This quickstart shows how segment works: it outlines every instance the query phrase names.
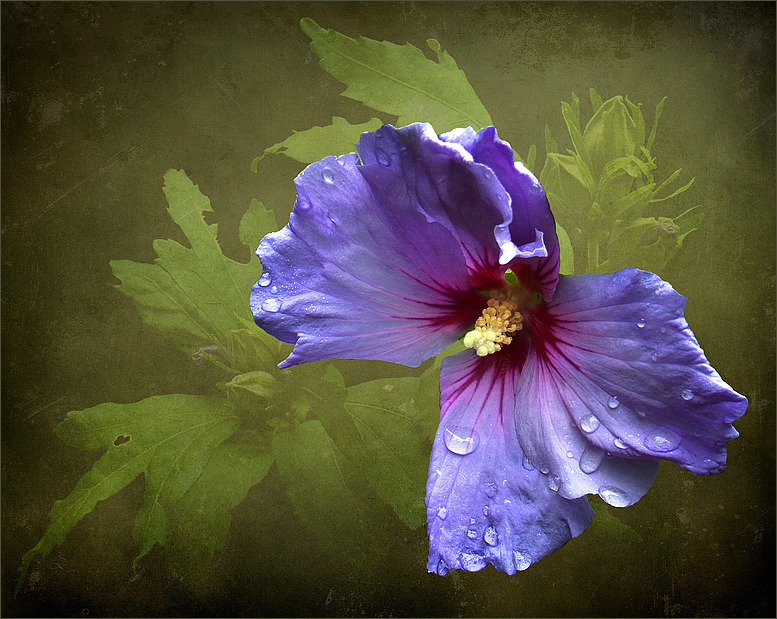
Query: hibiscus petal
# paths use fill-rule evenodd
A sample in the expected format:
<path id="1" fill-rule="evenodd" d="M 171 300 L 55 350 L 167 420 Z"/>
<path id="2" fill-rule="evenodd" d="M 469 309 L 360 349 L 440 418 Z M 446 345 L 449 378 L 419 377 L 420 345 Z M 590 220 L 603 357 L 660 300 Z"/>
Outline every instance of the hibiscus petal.
<path id="1" fill-rule="evenodd" d="M 516 248 L 513 255 L 502 254 L 502 264 L 512 263 L 511 268 L 522 271 L 522 283 L 540 292 L 546 300 L 550 300 L 557 285 L 560 261 L 560 248 L 556 233 L 555 222 L 544 191 L 539 182 L 523 164 L 514 161 L 514 154 L 509 144 L 499 139 L 494 127 L 487 127 L 476 133 L 471 128 L 455 130 L 443 135 L 441 139 L 461 144 L 472 156 L 475 162 L 485 165 L 495 173 L 500 183 L 508 193 L 511 200 L 512 214 L 509 231 Z"/>
<path id="2" fill-rule="evenodd" d="M 593 513 L 586 499 L 566 500 L 548 486 L 544 475 L 526 462 L 514 430 L 514 387 L 519 369 L 508 356 L 479 358 L 470 350 L 444 359 L 441 374 L 441 420 L 432 450 L 426 500 L 430 546 L 428 570 L 443 575 L 450 569 L 479 570 L 490 563 L 498 570 L 510 574 L 525 569 L 582 532 L 590 522 Z"/>
<path id="3" fill-rule="evenodd" d="M 508 193 L 490 168 L 474 161 L 472 155 L 455 142 L 448 142 L 437 136 L 430 124 L 418 123 L 399 129 L 386 124 L 376 131 L 363 134 L 358 144 L 358 150 L 362 160 L 366 165 L 362 173 L 379 193 L 383 177 L 373 178 L 372 173 L 386 167 L 400 173 L 407 197 L 428 220 L 444 225 L 458 241 L 464 253 L 470 272 L 488 277 L 495 273 L 498 277 L 504 270 L 500 265 L 500 255 L 513 255 L 517 249 L 510 235 L 510 225 L 513 216 Z M 474 286 L 482 288 L 489 287 L 478 282 Z M 380 166 L 368 166 L 376 163 Z"/>
<path id="4" fill-rule="evenodd" d="M 683 316 L 685 299 L 654 274 L 629 268 L 612 274 L 561 277 L 554 300 L 544 308 L 523 316 L 533 345 L 522 371 L 517 392 L 517 430 L 520 443 L 535 466 L 546 467 L 563 497 L 573 498 L 597 492 L 610 504 L 621 507 L 636 502 L 651 486 L 661 459 L 671 460 L 697 475 L 724 471 L 727 441 L 739 435 L 730 423 L 745 412 L 748 400 L 731 389 L 710 365 Z"/>
<path id="5" fill-rule="evenodd" d="M 264 238 L 257 251 L 265 272 L 252 290 L 251 307 L 258 325 L 279 339 L 296 344 L 293 353 L 281 366 L 332 357 L 385 360 L 414 366 L 441 351 L 473 324 L 483 307 L 480 290 L 504 285 L 504 267 L 499 264 L 499 255 L 513 246 L 508 228 L 512 214 L 507 193 L 487 166 L 475 163 L 464 148 L 438 140 L 430 125 L 417 124 L 398 130 L 390 126 L 363 135 L 359 145 L 363 165 L 355 155 L 325 159 L 307 167 L 295 181 L 298 197 L 287 227 Z"/>

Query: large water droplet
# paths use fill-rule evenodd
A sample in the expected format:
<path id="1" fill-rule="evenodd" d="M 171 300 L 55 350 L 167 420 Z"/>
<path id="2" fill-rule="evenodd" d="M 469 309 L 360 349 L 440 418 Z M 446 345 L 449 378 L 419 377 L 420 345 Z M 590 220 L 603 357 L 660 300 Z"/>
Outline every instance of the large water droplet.
<path id="1" fill-rule="evenodd" d="M 471 553 L 462 553 L 459 558 L 462 568 L 467 571 L 474 572 L 483 569 L 486 565 L 486 561 L 483 556 Z"/>
<path id="2" fill-rule="evenodd" d="M 580 426 L 583 431 L 590 434 L 597 430 L 600 425 L 600 421 L 594 414 L 590 414 L 580 419 Z"/>
<path id="3" fill-rule="evenodd" d="M 681 437 L 677 433 L 670 429 L 665 427 L 659 427 L 645 438 L 643 443 L 646 448 L 654 452 L 664 453 L 672 451 L 678 447 L 681 441 Z"/>
<path id="4" fill-rule="evenodd" d="M 484 533 L 483 538 L 486 543 L 491 546 L 496 546 L 498 543 L 498 535 L 496 529 L 492 526 L 488 526 Z"/>
<path id="5" fill-rule="evenodd" d="M 264 311 L 272 313 L 279 311 L 281 307 L 281 302 L 277 299 L 271 298 L 264 301 L 261 307 Z"/>
<path id="6" fill-rule="evenodd" d="M 445 520 L 447 518 L 448 512 L 447 507 L 445 506 L 440 506 L 437 511 L 437 515 L 441 520 Z"/>
<path id="7" fill-rule="evenodd" d="M 479 437 L 477 432 L 473 427 L 472 429 L 463 427 L 454 426 L 445 429 L 444 434 L 444 441 L 447 448 L 452 452 L 459 455 L 466 455 L 472 453 L 478 448 L 479 442 Z"/>
<path id="8" fill-rule="evenodd" d="M 536 469 L 535 468 L 528 458 L 528 457 L 524 455 L 522 461 L 522 467 L 528 471 L 532 471 Z"/>
<path id="9" fill-rule="evenodd" d="M 470 539 L 476 539 L 477 537 L 477 531 L 473 529 L 469 529 L 467 532 L 467 537 Z"/>
<path id="10" fill-rule="evenodd" d="M 522 552 L 515 550 L 513 553 L 515 563 L 515 567 L 517 571 L 522 571 L 527 569 L 532 565 L 531 558 L 531 554 L 527 552 Z"/>
<path id="11" fill-rule="evenodd" d="M 630 501 L 628 496 L 622 489 L 612 486 L 603 486 L 598 489 L 598 493 L 605 502 L 614 507 L 624 507 L 629 505 Z"/>
<path id="12" fill-rule="evenodd" d="M 637 323 L 637 327 L 639 328 L 643 328 L 645 327 L 646 323 L 644 319 L 640 319 Z"/>
<path id="13" fill-rule="evenodd" d="M 579 460 L 579 467 L 585 474 L 592 474 L 598 469 L 604 457 L 604 451 L 589 443 L 586 446 Z"/>
<path id="14" fill-rule="evenodd" d="M 688 401 L 692 400 L 694 396 L 693 392 L 689 389 L 685 389 L 681 391 L 681 396 L 683 400 Z"/>
<path id="15" fill-rule="evenodd" d="M 322 176 L 324 181 L 329 184 L 335 183 L 334 182 L 334 175 L 331 169 L 329 168 L 324 168 L 322 172 Z"/>
<path id="16" fill-rule="evenodd" d="M 266 287 L 270 285 L 272 281 L 272 277 L 270 273 L 266 271 L 261 275 L 261 276 L 258 281 L 258 285 L 262 287 Z"/>
<path id="17" fill-rule="evenodd" d="M 493 482 L 488 482 L 484 484 L 484 490 L 486 495 L 490 498 L 495 498 L 497 491 L 497 485 Z"/>
<path id="18" fill-rule="evenodd" d="M 614 443 L 617 448 L 622 449 L 627 449 L 628 445 L 620 438 L 615 438 Z"/>
<path id="19" fill-rule="evenodd" d="M 610 409 L 614 409 L 618 407 L 620 403 L 619 402 L 616 396 L 610 396 L 608 400 L 607 405 Z"/>

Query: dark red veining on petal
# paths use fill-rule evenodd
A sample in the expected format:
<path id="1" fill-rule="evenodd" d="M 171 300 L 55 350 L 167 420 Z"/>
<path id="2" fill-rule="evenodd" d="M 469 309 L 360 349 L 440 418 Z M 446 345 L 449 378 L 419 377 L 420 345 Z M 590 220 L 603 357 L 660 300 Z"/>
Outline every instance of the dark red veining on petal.
<path id="1" fill-rule="evenodd" d="M 549 309 L 548 302 L 542 301 L 532 307 L 524 313 L 524 327 L 528 332 L 531 346 L 544 364 L 548 367 L 552 367 L 552 362 L 550 358 L 553 355 L 559 355 L 565 358 L 575 369 L 580 369 L 574 361 L 567 356 L 560 344 L 558 319 Z"/>

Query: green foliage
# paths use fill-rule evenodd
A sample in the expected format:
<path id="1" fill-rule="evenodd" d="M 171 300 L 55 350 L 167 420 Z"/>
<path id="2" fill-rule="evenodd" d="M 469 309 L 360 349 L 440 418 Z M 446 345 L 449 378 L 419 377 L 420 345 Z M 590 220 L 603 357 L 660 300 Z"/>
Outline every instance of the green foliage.
<path id="1" fill-rule="evenodd" d="M 383 123 L 380 119 L 374 118 L 365 123 L 353 125 L 343 118 L 335 116 L 332 120 L 332 124 L 325 127 L 314 127 L 308 130 L 300 132 L 294 132 L 292 136 L 283 141 L 265 149 L 262 155 L 253 160 L 251 168 L 253 172 L 257 172 L 258 163 L 268 154 L 283 154 L 302 163 L 310 164 L 327 156 L 348 154 L 355 151 L 355 145 L 359 140 L 362 133 L 375 130 L 381 127 Z"/>
<path id="2" fill-rule="evenodd" d="M 50 525 L 40 542 L 23 557 L 17 593 L 32 559 L 38 555 L 46 555 L 57 545 L 61 544 L 74 526 L 102 500 L 106 499 L 123 489 L 143 472 L 145 480 L 144 503 L 136 518 L 133 537 L 140 548 L 135 563 L 157 543 L 165 546 L 172 532 L 168 517 L 169 511 L 190 489 L 202 472 L 216 448 L 237 430 L 240 420 L 232 413 L 225 399 L 175 394 L 147 398 L 137 403 L 125 404 L 106 403 L 80 411 L 72 411 L 56 430 L 58 437 L 73 447 L 84 450 L 98 450 L 106 452 L 79 481 L 73 491 L 64 499 L 56 502 L 49 515 Z"/>
<path id="3" fill-rule="evenodd" d="M 254 254 L 247 264 L 236 262 L 223 255 L 217 240 L 217 224 L 206 224 L 203 213 L 212 210 L 210 202 L 188 178 L 183 171 L 170 170 L 165 175 L 164 191 L 169 204 L 168 211 L 187 237 L 190 249 L 175 241 L 158 239 L 153 244 L 158 256 L 153 265 L 125 260 L 110 261 L 113 273 L 122 283 L 117 288 L 135 301 L 144 322 L 171 339 L 183 350 L 191 354 L 202 346 L 215 346 L 222 352 L 228 350 L 232 331 L 245 328 L 244 318 L 251 317 L 248 292 L 261 274 L 261 263 Z M 241 240 L 255 248 L 264 235 L 277 229 L 272 212 L 266 211 L 259 202 L 253 201 L 240 226 Z"/>
<path id="4" fill-rule="evenodd" d="M 650 150 L 654 141 L 665 98 L 657 105 L 652 129 L 646 141 L 645 123 L 640 104 L 636 105 L 620 96 L 604 101 L 592 87 L 589 91 L 593 115 L 582 131 L 579 99 L 573 94 L 573 103 L 562 102 L 562 113 L 573 147 L 563 155 L 546 125 L 546 160 L 540 178 L 558 221 L 568 233 L 576 260 L 575 271 L 595 273 L 611 272 L 626 267 L 634 267 L 659 272 L 680 248 L 685 237 L 700 226 L 703 215 L 696 207 L 672 218 L 651 215 L 652 204 L 673 198 L 689 188 L 694 179 L 668 195 L 661 196 L 667 187 L 679 177 L 681 170 L 677 170 L 658 186 L 654 180 L 655 160 Z"/>
<path id="5" fill-rule="evenodd" d="M 589 495 L 588 500 L 594 511 L 594 518 L 589 526 L 591 533 L 601 538 L 611 540 L 620 540 L 639 543 L 643 541 L 640 535 L 633 529 L 619 520 L 616 516 L 612 515 L 610 507 L 596 495 L 593 496 Z"/>

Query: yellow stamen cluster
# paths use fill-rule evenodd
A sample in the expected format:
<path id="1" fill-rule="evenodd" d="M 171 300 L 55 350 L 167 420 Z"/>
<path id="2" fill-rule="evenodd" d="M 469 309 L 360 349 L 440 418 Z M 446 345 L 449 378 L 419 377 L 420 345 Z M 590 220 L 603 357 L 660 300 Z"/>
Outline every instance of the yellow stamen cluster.
<path id="1" fill-rule="evenodd" d="M 513 341 L 510 334 L 522 329 L 522 316 L 518 311 L 518 303 L 508 297 L 511 295 L 503 295 L 492 292 L 492 297 L 487 301 L 487 306 L 475 323 L 475 328 L 464 336 L 463 342 L 466 347 L 475 349 L 478 356 L 485 356 L 496 352 Z"/>

